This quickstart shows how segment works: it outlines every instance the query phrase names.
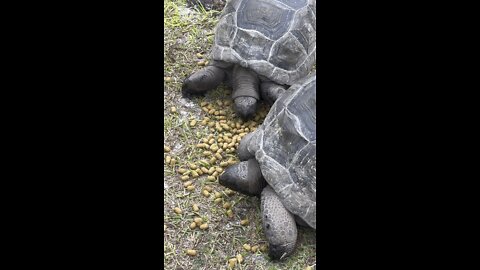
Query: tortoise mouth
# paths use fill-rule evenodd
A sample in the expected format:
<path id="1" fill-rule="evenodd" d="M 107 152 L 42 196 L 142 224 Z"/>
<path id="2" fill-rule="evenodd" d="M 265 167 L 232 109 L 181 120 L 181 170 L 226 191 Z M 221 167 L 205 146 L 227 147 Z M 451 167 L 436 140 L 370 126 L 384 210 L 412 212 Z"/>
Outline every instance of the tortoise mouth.
<path id="1" fill-rule="evenodd" d="M 249 196 L 259 196 L 263 189 L 267 184 L 263 178 L 258 163 L 255 159 L 249 159 L 251 160 L 241 162 L 233 165 L 227 168 L 224 172 L 219 178 L 219 183 L 224 186 L 233 190 Z"/>
<path id="2" fill-rule="evenodd" d="M 244 121 L 253 118 L 254 115 L 257 109 L 257 99 L 250 97 L 242 96 L 240 97 L 235 98 L 234 102 L 235 106 L 235 110 Z"/>

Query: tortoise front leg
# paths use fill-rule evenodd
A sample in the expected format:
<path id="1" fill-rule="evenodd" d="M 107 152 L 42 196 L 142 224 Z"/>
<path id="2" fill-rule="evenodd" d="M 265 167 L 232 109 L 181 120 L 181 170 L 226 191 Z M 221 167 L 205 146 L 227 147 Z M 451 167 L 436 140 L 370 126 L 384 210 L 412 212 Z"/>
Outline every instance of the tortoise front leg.
<path id="1" fill-rule="evenodd" d="M 224 81 L 226 74 L 225 69 L 211 65 L 210 65 L 192 74 L 184 80 L 182 87 L 182 94 L 185 98 L 191 95 L 198 95 L 205 94 L 209 90 L 214 89 Z"/>
<path id="2" fill-rule="evenodd" d="M 261 93 L 262 99 L 270 105 L 273 105 L 274 103 L 278 98 L 278 97 L 286 91 L 286 88 L 283 86 L 270 81 L 266 82 L 263 82 L 260 87 L 260 91 Z"/>
<path id="3" fill-rule="evenodd" d="M 262 192 L 261 197 L 261 209 L 264 232 L 269 243 L 269 256 L 274 259 L 282 259 L 292 254 L 295 248 L 297 239 L 297 229 L 294 216 L 284 207 L 275 191 L 270 186 L 266 186 Z"/>

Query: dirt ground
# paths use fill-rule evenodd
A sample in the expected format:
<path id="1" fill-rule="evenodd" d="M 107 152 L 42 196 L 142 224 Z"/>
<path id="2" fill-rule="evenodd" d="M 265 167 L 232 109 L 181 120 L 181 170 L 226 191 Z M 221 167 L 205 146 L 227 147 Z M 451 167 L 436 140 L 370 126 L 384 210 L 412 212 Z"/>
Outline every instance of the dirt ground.
<path id="1" fill-rule="evenodd" d="M 267 255 L 267 244 L 262 228 L 260 213 L 260 203 L 258 198 L 245 196 L 227 189 L 218 184 L 218 176 L 228 164 L 238 162 L 235 151 L 241 137 L 255 129 L 263 120 L 269 108 L 264 104 L 253 121 L 244 122 L 235 116 L 229 96 L 231 90 L 222 86 L 203 97 L 190 100 L 182 98 L 180 91 L 182 80 L 191 73 L 201 68 L 208 59 L 208 53 L 213 40 L 213 30 L 220 13 L 214 10 L 193 9 L 186 6 L 186 0 L 165 0 L 164 5 L 164 143 L 164 265 L 165 269 L 226 269 L 230 267 L 237 269 L 314 269 L 316 264 L 316 243 L 314 230 L 299 228 L 298 245 L 293 255 L 281 262 L 272 262 Z M 187 254 L 188 249 L 195 254 Z"/>

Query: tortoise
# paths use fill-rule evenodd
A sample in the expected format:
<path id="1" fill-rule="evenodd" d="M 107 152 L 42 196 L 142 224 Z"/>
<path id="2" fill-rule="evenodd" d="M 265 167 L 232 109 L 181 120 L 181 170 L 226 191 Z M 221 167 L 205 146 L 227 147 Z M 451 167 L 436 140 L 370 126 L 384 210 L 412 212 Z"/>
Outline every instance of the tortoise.
<path id="1" fill-rule="evenodd" d="M 182 86 L 182 93 L 184 97 L 204 94 L 209 90 L 215 88 L 224 82 L 233 88 L 232 96 L 236 113 L 245 120 L 253 116 L 257 109 L 257 103 L 261 98 L 271 105 L 275 99 L 297 80 L 303 78 L 311 71 L 316 59 L 316 0 L 230 0 L 226 4 L 215 30 L 214 44 L 211 51 L 212 62 L 206 67 L 192 74 L 185 79 Z"/>
<path id="2" fill-rule="evenodd" d="M 316 229 L 316 79 L 316 75 L 314 72 L 311 76 L 307 77 L 290 87 L 273 105 L 263 123 L 257 130 L 248 134 L 241 140 L 237 153 L 239 158 L 242 162 L 227 167 L 219 179 L 220 184 L 234 190 L 250 196 L 260 196 L 263 228 L 269 243 L 269 255 L 274 259 L 280 259 L 290 255 L 294 251 L 297 237 L 297 230 L 296 223 Z"/>

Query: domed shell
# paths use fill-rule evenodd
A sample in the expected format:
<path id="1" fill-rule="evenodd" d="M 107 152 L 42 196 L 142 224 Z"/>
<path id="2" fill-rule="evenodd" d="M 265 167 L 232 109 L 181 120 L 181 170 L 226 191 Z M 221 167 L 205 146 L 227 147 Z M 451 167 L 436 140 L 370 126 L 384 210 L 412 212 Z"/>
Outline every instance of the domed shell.
<path id="1" fill-rule="evenodd" d="M 295 84 L 276 101 L 260 128 L 254 134 L 248 146 L 250 152 L 254 152 L 255 156 L 261 167 L 262 175 L 268 183 L 277 193 L 285 207 L 292 213 L 300 217 L 312 228 L 316 228 L 316 90 L 316 74 L 314 74 Z"/>
<path id="2" fill-rule="evenodd" d="M 290 85 L 307 75 L 314 65 L 316 56 L 316 0 L 231 0 L 226 5 L 216 28 L 215 37 L 215 43 L 212 49 L 212 59 L 238 64 L 251 69 L 260 75 L 280 84 Z"/>

